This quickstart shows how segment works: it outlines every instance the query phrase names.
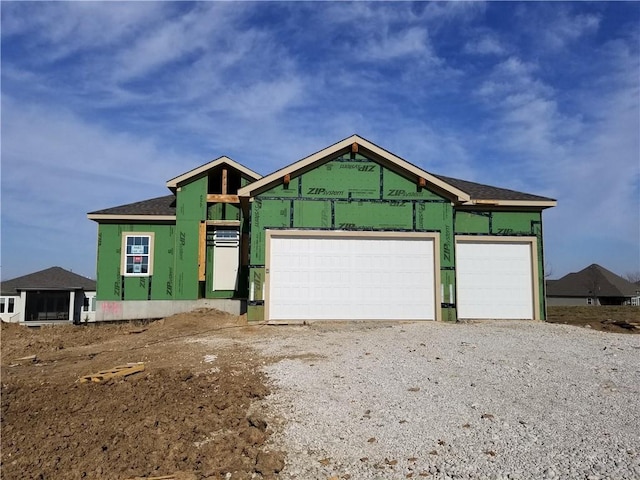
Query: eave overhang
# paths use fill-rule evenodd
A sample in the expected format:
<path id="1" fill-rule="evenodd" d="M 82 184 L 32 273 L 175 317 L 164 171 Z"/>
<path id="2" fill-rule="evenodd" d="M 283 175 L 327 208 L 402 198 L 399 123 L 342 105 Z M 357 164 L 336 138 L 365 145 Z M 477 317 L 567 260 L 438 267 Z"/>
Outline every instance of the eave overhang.
<path id="1" fill-rule="evenodd" d="M 536 208 L 543 209 L 557 206 L 557 201 L 553 200 L 512 200 L 472 199 L 461 204 L 462 206 L 481 207 L 493 206 L 498 207 L 509 207 Z"/>
<path id="2" fill-rule="evenodd" d="M 110 222 L 123 220 L 124 221 L 156 222 L 176 222 L 176 215 L 128 215 L 106 214 L 87 214 L 88 219 L 93 220 L 97 222 L 106 221 Z"/>

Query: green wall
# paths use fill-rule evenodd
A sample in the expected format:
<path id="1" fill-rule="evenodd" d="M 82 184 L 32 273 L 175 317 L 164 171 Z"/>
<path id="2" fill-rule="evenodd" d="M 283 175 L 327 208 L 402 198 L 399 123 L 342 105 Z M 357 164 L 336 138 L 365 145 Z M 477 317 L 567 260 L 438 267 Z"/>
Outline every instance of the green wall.
<path id="1" fill-rule="evenodd" d="M 251 204 L 249 285 L 253 285 L 248 307 L 248 318 L 253 321 L 264 320 L 265 242 L 265 230 L 294 228 L 327 230 L 398 231 L 438 232 L 440 236 L 440 284 L 435 287 L 441 289 L 441 319 L 454 322 L 457 318 L 455 303 L 455 235 L 537 236 L 540 278 L 540 313 L 544 316 L 544 282 L 542 252 L 541 213 L 524 211 L 457 211 L 449 200 L 426 188 L 420 188 L 415 179 L 408 178 L 359 154 L 346 154 L 292 178 L 287 186 L 281 184 L 257 195 Z"/>
<path id="2" fill-rule="evenodd" d="M 176 230 L 175 226 L 162 224 L 99 224 L 98 231 L 97 299 L 102 300 L 169 300 L 174 298 L 174 241 Z M 153 275 L 149 277 L 122 277 L 120 270 L 122 255 L 122 234 L 128 232 L 154 232 L 153 267 Z"/>
<path id="3" fill-rule="evenodd" d="M 269 228 L 291 228 L 339 230 L 439 232 L 441 241 L 440 249 L 444 280 L 448 280 L 456 276 L 446 274 L 447 269 L 453 267 L 453 210 L 449 201 L 429 190 L 418 186 L 417 179 L 408 179 L 359 154 L 346 154 L 291 179 L 287 186 L 280 184 L 258 195 L 251 204 L 250 234 L 250 260 L 249 283 L 253 285 L 253 294 L 248 307 L 249 320 L 263 320 L 265 254 L 265 230 Z M 446 320 L 451 314 L 443 310 L 443 316 Z M 443 309 L 451 308 L 443 304 Z"/>
<path id="4" fill-rule="evenodd" d="M 544 268 L 542 222 L 542 212 L 528 211 L 455 211 L 455 235 L 464 235 L 521 236 L 537 236 L 537 248 L 539 280 L 539 304 L 541 318 L 545 318 L 546 313 L 545 304 Z"/>
<path id="5" fill-rule="evenodd" d="M 198 277 L 198 263 L 200 222 L 206 220 L 207 212 L 207 191 L 208 181 L 207 177 L 202 177 L 180 187 L 177 192 L 176 213 L 176 231 L 175 282 L 175 290 L 174 299 L 179 300 L 192 300 L 200 297 L 200 283 Z"/>

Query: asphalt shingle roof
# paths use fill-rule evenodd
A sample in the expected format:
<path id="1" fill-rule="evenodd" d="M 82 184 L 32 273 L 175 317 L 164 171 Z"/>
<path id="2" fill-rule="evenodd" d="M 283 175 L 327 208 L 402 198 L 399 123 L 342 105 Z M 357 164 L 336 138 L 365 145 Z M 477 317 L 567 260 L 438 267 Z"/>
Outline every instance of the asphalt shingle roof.
<path id="1" fill-rule="evenodd" d="M 440 175 L 432 174 L 441 180 L 469 194 L 472 199 L 481 200 L 512 200 L 535 201 L 554 201 L 554 199 L 517 191 L 491 186 L 472 182 L 455 178 Z"/>
<path id="2" fill-rule="evenodd" d="M 31 290 L 35 289 L 50 290 L 72 290 L 81 289 L 89 291 L 96 291 L 96 281 L 74 273 L 57 266 L 50 268 L 5 281 L 1 281 L 0 290 L 3 295 L 16 295 L 19 290 Z"/>
<path id="3" fill-rule="evenodd" d="M 88 213 L 90 215 L 96 214 L 103 215 L 154 215 L 163 216 L 176 214 L 176 196 L 172 194 L 166 196 L 153 198 L 148 200 L 141 201 L 100 210 Z"/>
<path id="4" fill-rule="evenodd" d="M 593 264 L 580 271 L 568 274 L 560 279 L 547 281 L 547 296 L 566 297 L 587 297 L 595 294 L 599 297 L 625 297 L 636 296 L 638 291 L 640 291 L 640 287 L 632 283 L 597 264 Z"/>

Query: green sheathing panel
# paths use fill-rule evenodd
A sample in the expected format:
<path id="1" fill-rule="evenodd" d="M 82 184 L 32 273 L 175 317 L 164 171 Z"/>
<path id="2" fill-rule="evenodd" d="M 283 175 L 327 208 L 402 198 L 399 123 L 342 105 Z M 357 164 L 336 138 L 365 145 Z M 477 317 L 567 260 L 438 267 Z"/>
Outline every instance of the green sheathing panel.
<path id="1" fill-rule="evenodd" d="M 173 260 L 175 229 L 174 225 L 154 224 L 100 224 L 98 231 L 97 299 L 105 301 L 112 300 L 167 300 L 173 298 Z M 122 235 L 126 232 L 154 232 L 153 261 L 153 275 L 149 277 L 127 277 L 121 276 L 120 268 L 122 257 L 121 258 Z"/>
<path id="2" fill-rule="evenodd" d="M 122 225 L 108 224 L 99 224 L 98 231 L 97 268 L 96 296 L 97 300 L 107 301 L 112 300 L 121 300 L 121 290 L 122 284 L 120 271 L 121 263 L 121 241 Z"/>
<path id="3" fill-rule="evenodd" d="M 200 287 L 198 277 L 199 224 L 207 218 L 207 204 L 206 200 L 208 183 L 207 177 L 202 177 L 180 187 L 177 192 L 176 215 L 176 244 L 174 298 L 178 300 L 193 300 L 200 297 Z"/>
<path id="4" fill-rule="evenodd" d="M 212 203 L 207 208 L 207 220 L 241 220 L 240 208 L 238 205 L 227 203 Z"/>
<path id="5" fill-rule="evenodd" d="M 323 229 L 330 228 L 332 224 L 332 202 L 321 200 L 312 201 L 306 200 L 295 200 L 293 203 L 293 228 L 321 228 Z"/>
<path id="6" fill-rule="evenodd" d="M 282 228 L 291 226 L 291 201 L 278 199 L 270 200 L 266 200 L 256 199 L 251 206 L 251 230 L 250 253 L 250 265 L 264 265 L 265 261 L 265 230 L 268 228 Z"/>
<path id="7" fill-rule="evenodd" d="M 249 291 L 250 292 L 249 297 L 251 301 L 260 301 L 264 300 L 264 293 L 265 271 L 265 267 L 255 267 L 251 268 L 249 282 L 250 282 Z"/>
<path id="8" fill-rule="evenodd" d="M 301 229 L 379 231 L 419 231 L 440 232 L 441 272 L 452 285 L 455 292 L 453 265 L 453 211 L 450 201 L 426 189 L 417 188 L 417 183 L 359 154 L 346 154 L 292 178 L 287 186 L 280 184 L 258 195 L 251 204 L 249 291 L 248 316 L 250 321 L 263 320 L 265 245 L 265 229 Z M 455 320 L 455 308 L 443 302 L 441 318 Z"/>
<path id="9" fill-rule="evenodd" d="M 491 216 L 491 233 L 497 235 L 510 235 L 519 234 L 530 235 L 535 234 L 534 226 L 535 222 L 540 222 L 540 213 L 536 212 L 493 212 Z"/>
<path id="10" fill-rule="evenodd" d="M 335 228 L 340 230 L 345 229 L 388 230 L 413 230 L 413 202 L 363 202 L 353 201 L 349 202 L 341 201 L 336 201 L 334 205 L 335 211 Z"/>
<path id="11" fill-rule="evenodd" d="M 413 182 L 398 174 L 388 169 L 383 169 L 383 183 L 384 187 L 383 194 L 384 199 L 394 200 L 405 199 L 428 200 L 441 200 L 443 198 L 425 188 L 420 188 L 415 181 Z"/>
<path id="12" fill-rule="evenodd" d="M 299 177 L 291 179 L 288 185 L 281 184 L 274 187 L 269 191 L 268 197 L 294 198 L 298 198 L 299 194 L 300 178 Z"/>
<path id="13" fill-rule="evenodd" d="M 535 236 L 537 240 L 538 271 L 540 314 L 542 319 L 546 319 L 544 280 L 544 262 L 543 251 L 542 218 L 541 212 L 520 212 L 488 211 L 456 211 L 455 216 L 455 235 L 486 235 L 512 237 L 516 239 L 520 236 Z"/>
<path id="14" fill-rule="evenodd" d="M 461 234 L 477 234 L 488 233 L 490 228 L 490 214 L 485 212 L 481 213 L 473 212 L 456 212 L 456 233 Z"/>
<path id="15" fill-rule="evenodd" d="M 348 157 L 343 157 L 323 164 L 299 177 L 302 184 L 302 195 L 309 198 L 374 199 L 380 198 L 380 165 L 361 156 L 352 160 Z"/>

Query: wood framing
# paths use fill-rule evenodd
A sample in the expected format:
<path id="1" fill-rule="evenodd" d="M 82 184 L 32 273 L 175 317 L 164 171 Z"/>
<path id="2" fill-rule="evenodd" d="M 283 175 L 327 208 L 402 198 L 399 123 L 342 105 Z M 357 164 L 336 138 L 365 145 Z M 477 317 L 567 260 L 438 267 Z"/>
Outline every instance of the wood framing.
<path id="1" fill-rule="evenodd" d="M 206 229 L 207 225 L 206 222 L 200 222 L 199 227 L 199 240 L 198 263 L 198 277 L 199 281 L 206 281 Z"/>
<path id="2" fill-rule="evenodd" d="M 235 204 L 240 203 L 238 195 L 222 194 L 207 194 L 207 202 L 214 203 L 233 203 Z"/>

